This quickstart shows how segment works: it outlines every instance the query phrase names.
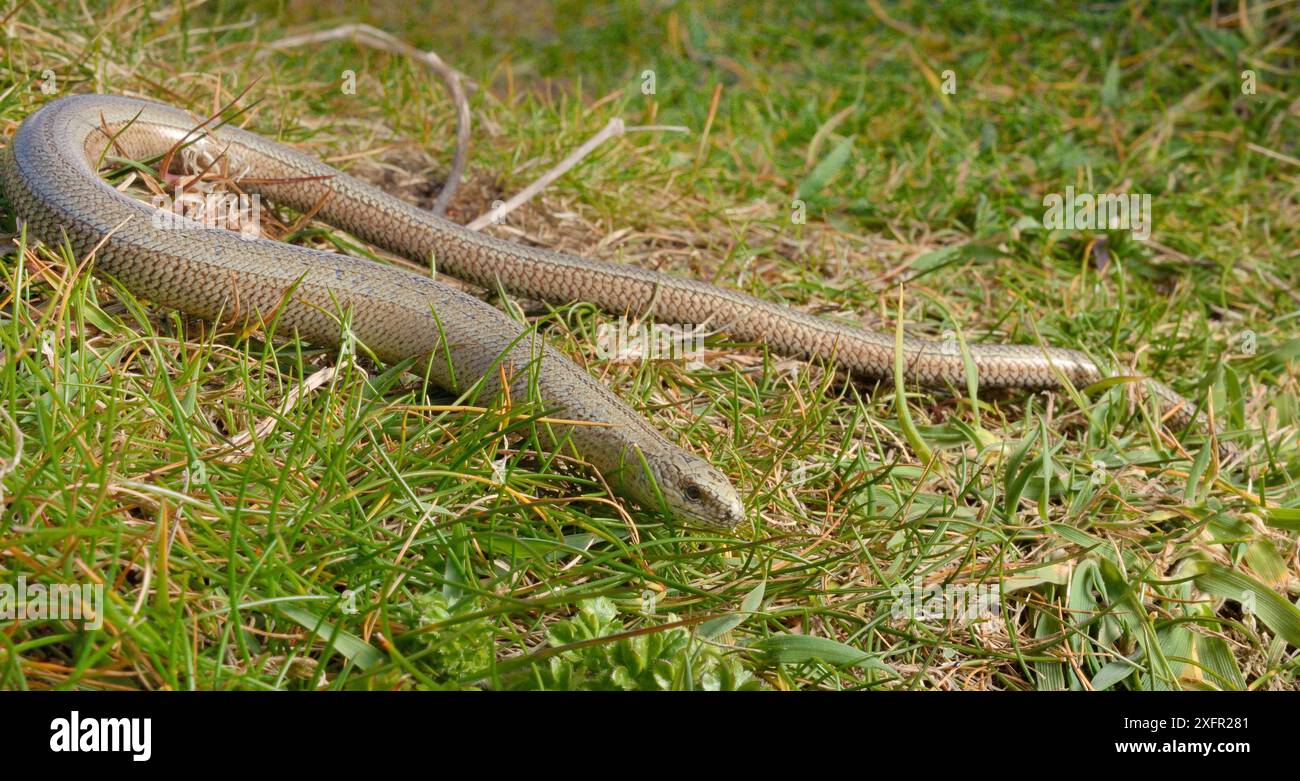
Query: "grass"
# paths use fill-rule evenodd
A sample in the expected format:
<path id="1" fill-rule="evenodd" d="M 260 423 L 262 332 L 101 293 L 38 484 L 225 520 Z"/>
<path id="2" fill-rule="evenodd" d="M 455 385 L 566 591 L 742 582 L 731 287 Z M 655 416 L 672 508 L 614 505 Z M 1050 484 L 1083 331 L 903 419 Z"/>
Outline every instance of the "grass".
<path id="1" fill-rule="evenodd" d="M 613 118 L 691 127 L 691 136 L 635 134 L 605 145 L 495 232 L 510 238 L 704 278 L 844 320 L 893 331 L 899 312 L 910 333 L 1067 346 L 1164 381 L 1212 410 L 1240 453 L 1222 464 L 1195 432 L 1168 431 L 1117 387 L 1080 394 L 906 389 L 907 431 L 893 383 L 867 384 L 713 335 L 705 367 L 601 358 L 596 332 L 618 318 L 579 303 L 533 316 L 549 338 L 667 432 L 726 471 L 747 498 L 751 523 L 734 537 L 679 528 L 633 509 L 633 528 L 590 475 L 529 452 L 526 423 L 507 410 L 468 411 L 409 372 L 307 344 L 198 322 L 134 299 L 61 248 L 8 239 L 0 267 L 0 392 L 25 444 L 17 465 L 6 434 L 0 580 L 105 584 L 104 628 L 45 618 L 0 623 L 0 686 L 8 688 L 493 688 L 1296 689 L 1300 632 L 1298 415 L 1300 56 L 1296 2 L 1226 4 L 1117 2 L 1080 9 L 1014 10 L 987 3 L 556 3 L 505 2 L 415 18 L 401 3 L 360 11 L 345 3 L 66 4 L 7 0 L 0 67 L 0 138 L 49 97 L 39 87 L 141 95 L 202 110 L 249 87 L 253 128 L 431 203 L 456 131 L 449 99 L 415 65 L 342 42 L 258 61 L 251 55 L 290 26 L 367 20 L 437 52 L 477 81 L 469 178 L 450 215 L 465 223 L 529 182 Z M 1042 228 L 1043 197 L 1066 190 L 1152 194 L 1153 239 Z M 912 587 L 994 596 L 996 616 L 978 621 L 898 614 Z M 338 230 L 312 227 L 294 239 L 314 246 L 363 252 Z M 230 439 L 261 424 L 260 436 L 232 453 Z M 0 201 L 0 233 L 16 233 L 10 206 Z M 358 74 L 355 96 L 337 89 L 346 69 Z M 643 95 L 644 70 L 655 71 L 655 95 Z M 1243 94 L 1243 70 L 1256 73 L 1255 94 Z M 807 221 L 791 220 L 797 194 Z"/>

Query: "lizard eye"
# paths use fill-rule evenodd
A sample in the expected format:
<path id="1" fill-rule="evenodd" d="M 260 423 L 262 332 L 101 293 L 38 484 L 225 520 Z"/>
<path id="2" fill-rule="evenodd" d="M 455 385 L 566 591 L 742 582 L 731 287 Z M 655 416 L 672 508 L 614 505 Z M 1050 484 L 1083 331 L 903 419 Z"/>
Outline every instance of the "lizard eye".
<path id="1" fill-rule="evenodd" d="M 688 501 L 695 502 L 699 502 L 701 499 L 701 492 L 699 486 L 692 484 L 688 484 L 683 491 L 685 497 Z"/>

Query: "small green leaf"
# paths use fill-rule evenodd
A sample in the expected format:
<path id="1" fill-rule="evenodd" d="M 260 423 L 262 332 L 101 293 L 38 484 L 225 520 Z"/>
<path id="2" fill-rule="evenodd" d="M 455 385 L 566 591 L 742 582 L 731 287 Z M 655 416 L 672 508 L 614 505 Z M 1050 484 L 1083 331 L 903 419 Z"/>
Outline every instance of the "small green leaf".
<path id="1" fill-rule="evenodd" d="M 1203 561 L 1196 564 L 1201 573 L 1195 579 L 1196 586 L 1208 594 L 1241 603 L 1253 598 L 1255 612 L 1264 624 L 1292 646 L 1300 647 L 1300 610 L 1287 599 L 1257 580 L 1215 562 Z"/>
<path id="2" fill-rule="evenodd" d="M 934 455 L 917 428 L 911 417 L 906 398 L 904 378 L 904 367 L 903 344 L 904 340 L 903 319 L 903 301 L 902 288 L 900 285 L 894 348 L 894 379 L 895 397 L 894 401 L 899 424 L 906 439 L 921 463 L 927 465 L 934 462 Z"/>
<path id="3" fill-rule="evenodd" d="M 756 587 L 749 592 L 742 602 L 742 611 L 748 613 L 752 613 L 756 612 L 760 609 L 765 592 L 765 581 L 761 581 Z"/>
<path id="4" fill-rule="evenodd" d="M 315 634 L 320 639 L 331 644 L 338 652 L 364 670 L 368 669 L 385 660 L 384 654 L 355 635 L 340 629 L 311 612 L 302 608 L 286 605 L 279 605 L 277 610 L 287 617 Z"/>
<path id="5" fill-rule="evenodd" d="M 1246 689 L 1246 682 L 1227 642 L 1221 638 L 1198 635 L 1196 639 L 1198 656 L 1206 669 L 1215 674 L 1207 679 L 1219 688 L 1240 691 Z"/>
<path id="6" fill-rule="evenodd" d="M 960 259 L 962 250 L 965 245 L 959 244 L 953 244 L 938 249 L 923 253 L 914 258 L 908 265 L 917 274 L 927 273 L 940 268 L 956 260 Z"/>
<path id="7" fill-rule="evenodd" d="M 1043 483 L 1042 490 L 1039 496 L 1038 509 L 1040 518 L 1044 521 L 1050 521 L 1050 501 L 1053 472 L 1053 463 L 1045 420 L 1041 415 L 1039 421 L 1041 448 L 1041 476 Z"/>
<path id="8" fill-rule="evenodd" d="M 832 639 L 802 635 L 780 635 L 766 638 L 754 644 L 755 648 L 766 655 L 770 661 L 779 664 L 799 664 L 817 661 L 839 666 L 854 666 L 882 671 L 897 677 L 898 673 L 890 666 L 880 661 L 878 657 Z"/>
<path id="9" fill-rule="evenodd" d="M 1270 508 L 1265 511 L 1265 522 L 1270 526 L 1287 530 L 1300 530 L 1300 508 Z"/>
<path id="10" fill-rule="evenodd" d="M 1003 593 L 1007 593 L 1044 584 L 1064 585 L 1070 581 L 1072 565 L 1068 562 L 1060 562 L 1045 565 L 1024 571 L 1015 575 L 1004 577 L 1000 584 L 1000 588 Z"/>
<path id="11" fill-rule="evenodd" d="M 1140 668 L 1129 662 L 1111 662 L 1102 667 L 1092 679 L 1091 684 L 1094 690 L 1100 691 L 1108 689 L 1127 678 Z"/>
<path id="12" fill-rule="evenodd" d="M 1118 103 L 1121 75 L 1120 65 L 1118 59 L 1113 59 L 1107 69 L 1101 91 L 1101 102 L 1108 107 L 1113 107 Z"/>
<path id="13" fill-rule="evenodd" d="M 1005 496 L 1004 517 L 1009 521 L 1015 517 L 1020 499 L 1023 494 L 1027 483 L 1032 473 L 1032 462 L 1021 469 L 1020 465 L 1033 445 L 1034 439 L 1030 436 L 1026 436 L 1024 440 L 1007 461 L 1004 473 L 1004 492 Z"/>
<path id="14" fill-rule="evenodd" d="M 1045 528 L 1052 534 L 1056 535 L 1084 549 L 1100 549 L 1103 555 L 1111 552 L 1105 548 L 1106 541 L 1074 527 L 1061 524 L 1048 524 Z"/>
<path id="15" fill-rule="evenodd" d="M 798 187 L 796 193 L 796 198 L 805 199 L 822 191 L 825 187 L 847 164 L 851 158 L 852 144 L 850 140 L 845 140 L 839 144 L 820 161 Z"/>
<path id="16" fill-rule="evenodd" d="M 1252 573 L 1257 576 L 1265 583 L 1275 589 L 1284 589 L 1291 576 L 1290 570 L 1285 559 L 1281 556 L 1272 542 L 1267 539 L 1258 539 L 1247 545 L 1244 556 L 1245 561 Z"/>
<path id="17" fill-rule="evenodd" d="M 1065 666 L 1062 662 L 1050 661 L 1034 661 L 1032 665 L 1036 675 L 1035 687 L 1039 691 L 1063 691 L 1068 689 L 1065 672 Z M 1048 612 L 1043 612 L 1038 615 L 1033 633 L 1036 640 L 1044 640 L 1060 633 L 1061 625 L 1054 615 Z"/>
<path id="18" fill-rule="evenodd" d="M 705 622 L 700 625 L 697 634 L 705 639 L 714 639 L 740 626 L 749 616 L 760 609 L 765 590 L 765 580 L 750 591 L 742 601 L 741 610 Z"/>
<path id="19" fill-rule="evenodd" d="M 463 587 L 467 581 L 457 564 L 453 556 L 448 556 L 444 566 L 442 594 L 449 605 L 455 605 L 465 594 Z"/>
<path id="20" fill-rule="evenodd" d="M 1185 486 L 1185 502 L 1189 505 L 1194 506 L 1198 504 L 1199 490 L 1202 477 L 1209 462 L 1211 447 L 1208 439 L 1200 450 L 1189 471 Z"/>

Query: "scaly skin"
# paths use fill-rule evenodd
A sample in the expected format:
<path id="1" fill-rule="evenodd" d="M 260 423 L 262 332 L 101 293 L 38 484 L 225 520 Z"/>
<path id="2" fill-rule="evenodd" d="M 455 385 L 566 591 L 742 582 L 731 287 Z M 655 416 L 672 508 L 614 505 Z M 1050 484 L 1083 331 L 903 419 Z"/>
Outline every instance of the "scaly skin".
<path id="1" fill-rule="evenodd" d="M 401 201 L 292 149 L 236 128 L 194 132 L 200 121 L 177 108 L 124 97 L 85 95 L 56 99 L 25 119 L 0 161 L 0 183 L 20 219 L 44 242 L 59 242 L 65 234 L 78 254 L 96 250 L 96 269 L 116 278 L 135 294 L 203 318 L 232 317 L 255 321 L 279 309 L 280 322 L 314 343 L 337 344 L 340 312 L 350 308 L 352 332 L 385 361 L 431 355 L 432 380 L 458 393 L 482 380 L 484 393 L 500 391 L 498 364 L 505 366 L 512 396 L 530 399 L 529 367 L 536 361 L 537 395 L 554 416 L 598 425 L 555 426 L 618 492 L 638 502 L 708 525 L 731 529 L 744 518 L 743 503 L 726 477 L 709 463 L 666 440 L 652 425 L 556 350 L 536 341 L 524 327 L 485 302 L 433 279 L 385 264 L 207 228 L 196 222 L 156 226 L 156 209 L 109 188 L 91 168 L 113 136 L 113 156 L 139 160 L 161 155 L 184 137 L 191 142 L 186 153 L 202 163 L 223 156 L 226 169 L 242 177 L 241 188 L 303 212 L 320 207 L 315 216 L 377 246 L 424 264 L 433 256 L 439 270 L 476 284 L 550 302 L 590 301 L 607 311 L 644 313 L 666 322 L 707 324 L 741 340 L 766 342 L 774 351 L 797 357 L 834 357 L 843 369 L 874 379 L 892 373 L 894 337 L 832 322 L 730 290 L 653 271 L 530 248 L 474 232 Z M 1093 361 L 1078 351 L 986 343 L 970 346 L 981 387 L 1051 388 L 1059 385 L 1058 373 L 1081 386 L 1102 378 Z M 960 353 L 936 342 L 909 338 L 902 343 L 908 380 L 926 385 L 963 384 L 966 372 Z M 1151 390 L 1165 402 L 1191 406 L 1167 388 L 1151 382 Z"/>

